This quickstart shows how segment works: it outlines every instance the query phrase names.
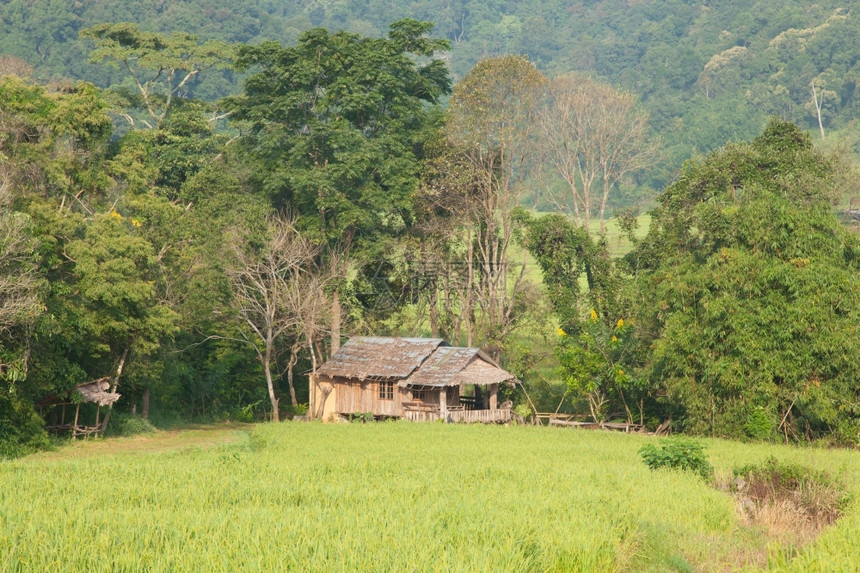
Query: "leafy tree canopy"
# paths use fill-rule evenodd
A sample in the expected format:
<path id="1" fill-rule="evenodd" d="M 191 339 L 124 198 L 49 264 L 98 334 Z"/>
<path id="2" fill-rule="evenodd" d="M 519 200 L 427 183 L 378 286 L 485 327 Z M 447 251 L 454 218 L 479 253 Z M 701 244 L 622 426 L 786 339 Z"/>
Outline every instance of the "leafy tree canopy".
<path id="1" fill-rule="evenodd" d="M 641 327 L 654 342 L 651 375 L 667 389 L 667 402 L 682 419 L 685 430 L 729 435 L 811 437 L 837 431 L 844 440 L 858 441 L 858 368 L 855 357 L 860 349 L 856 332 L 860 311 L 860 240 L 841 225 L 830 210 L 833 191 L 841 185 L 839 163 L 813 149 L 810 138 L 795 126 L 775 118 L 752 143 L 734 144 L 688 164 L 678 181 L 661 196 L 646 240 L 627 259 L 638 275 L 631 285 L 640 303 Z"/>
<path id="2" fill-rule="evenodd" d="M 321 28 L 304 33 L 295 47 L 286 47 L 274 42 L 240 48 L 237 65 L 243 70 L 251 70 L 242 95 L 227 100 L 234 119 L 249 125 L 248 150 L 262 161 L 264 172 L 260 174 L 260 186 L 267 190 L 276 206 L 288 205 L 305 216 L 300 225 L 320 239 L 365 242 L 379 234 L 403 229 L 411 218 L 410 195 L 417 183 L 419 146 L 431 115 L 427 109 L 451 89 L 446 65 L 433 54 L 448 47 L 447 41 L 426 38 L 433 25 L 412 20 L 402 20 L 392 24 L 387 38 L 369 38 L 345 32 L 332 34 Z"/>

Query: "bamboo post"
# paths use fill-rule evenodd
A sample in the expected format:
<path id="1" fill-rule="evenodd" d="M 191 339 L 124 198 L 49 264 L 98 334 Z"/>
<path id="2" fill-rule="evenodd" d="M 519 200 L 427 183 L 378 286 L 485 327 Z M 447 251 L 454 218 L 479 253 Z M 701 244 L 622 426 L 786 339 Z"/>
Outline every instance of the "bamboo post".
<path id="1" fill-rule="evenodd" d="M 79 414 L 80 404 L 77 404 L 76 407 L 75 417 L 72 431 L 73 439 L 77 437 L 78 425 Z"/>
<path id="2" fill-rule="evenodd" d="M 440 390 L 440 414 L 443 420 L 447 420 L 447 413 L 448 415 L 447 406 L 447 392 L 444 386 Z"/>

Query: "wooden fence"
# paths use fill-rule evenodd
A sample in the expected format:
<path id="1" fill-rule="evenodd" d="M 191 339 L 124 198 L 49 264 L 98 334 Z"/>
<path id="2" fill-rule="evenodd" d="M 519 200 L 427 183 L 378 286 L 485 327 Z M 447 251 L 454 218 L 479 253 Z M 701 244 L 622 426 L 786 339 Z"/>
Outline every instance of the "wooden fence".
<path id="1" fill-rule="evenodd" d="M 511 421 L 512 417 L 510 408 L 500 408 L 493 410 L 451 410 L 447 412 L 446 421 L 452 423 L 506 423 Z M 404 419 L 412 421 L 437 421 L 441 419 L 441 414 L 438 408 L 433 409 L 429 408 L 404 408 Z"/>

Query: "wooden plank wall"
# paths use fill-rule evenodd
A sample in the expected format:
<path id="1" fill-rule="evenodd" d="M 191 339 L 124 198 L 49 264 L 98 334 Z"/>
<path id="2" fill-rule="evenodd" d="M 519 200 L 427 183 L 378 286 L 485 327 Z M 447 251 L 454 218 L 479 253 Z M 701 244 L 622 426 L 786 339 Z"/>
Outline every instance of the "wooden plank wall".
<path id="1" fill-rule="evenodd" d="M 402 402 L 408 398 L 408 394 L 404 389 L 398 388 L 395 382 L 392 400 L 378 398 L 380 383 L 373 381 L 346 381 L 342 379 L 336 379 L 337 395 L 337 413 L 346 414 L 371 412 L 376 416 L 402 416 Z"/>
<path id="2" fill-rule="evenodd" d="M 338 413 L 348 415 L 354 413 L 372 412 L 376 416 L 404 417 L 403 403 L 412 401 L 412 394 L 410 390 L 398 387 L 394 382 L 394 400 L 379 399 L 379 391 L 380 383 L 375 381 L 365 381 L 361 382 L 354 380 L 334 379 L 333 383 L 336 387 L 336 408 Z M 459 393 L 459 387 L 447 387 L 447 406 L 452 407 L 460 406 Z M 439 389 L 427 389 L 423 404 L 439 406 L 440 394 Z"/>

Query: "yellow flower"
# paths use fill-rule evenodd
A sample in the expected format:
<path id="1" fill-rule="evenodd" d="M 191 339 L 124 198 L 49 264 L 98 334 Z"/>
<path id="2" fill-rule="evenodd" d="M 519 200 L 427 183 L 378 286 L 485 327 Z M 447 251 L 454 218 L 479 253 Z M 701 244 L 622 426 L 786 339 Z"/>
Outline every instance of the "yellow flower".
<path id="1" fill-rule="evenodd" d="M 132 225 L 135 227 L 141 227 L 142 223 L 138 220 L 134 218 L 131 221 Z"/>
<path id="2" fill-rule="evenodd" d="M 620 376 L 624 374 L 623 370 L 622 369 L 618 369 L 618 375 Z"/>
<path id="3" fill-rule="evenodd" d="M 112 208 L 108 215 L 113 218 L 118 219 L 122 219 L 122 217 L 118 212 L 113 209 Z"/>
<path id="4" fill-rule="evenodd" d="M 611 341 L 613 342 L 617 342 L 617 338 L 616 336 L 612 336 L 612 337 Z"/>
<path id="5" fill-rule="evenodd" d="M 561 328 L 558 328 L 557 331 L 558 335 L 561 336 L 566 336 L 566 332 Z"/>
<path id="6" fill-rule="evenodd" d="M 624 326 L 624 322 L 622 318 L 619 318 L 618 322 L 617 323 L 617 328 L 621 328 Z"/>
<path id="7" fill-rule="evenodd" d="M 593 309 L 591 309 L 590 313 L 590 317 L 593 322 L 596 322 L 597 320 L 597 314 L 595 310 Z"/>

